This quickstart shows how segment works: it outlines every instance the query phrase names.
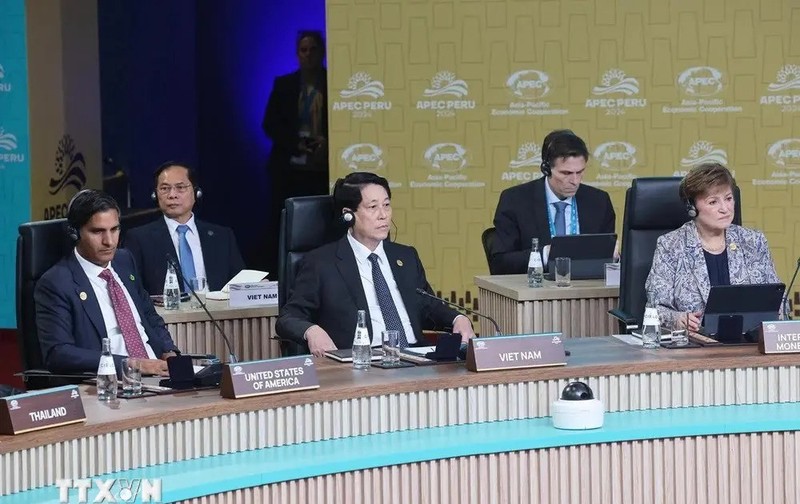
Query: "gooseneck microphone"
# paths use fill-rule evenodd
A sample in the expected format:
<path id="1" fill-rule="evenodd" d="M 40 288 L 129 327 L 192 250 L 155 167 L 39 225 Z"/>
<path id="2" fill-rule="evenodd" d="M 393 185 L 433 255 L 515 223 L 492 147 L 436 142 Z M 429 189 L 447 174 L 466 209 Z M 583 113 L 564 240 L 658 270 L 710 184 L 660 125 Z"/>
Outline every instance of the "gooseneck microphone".
<path id="1" fill-rule="evenodd" d="M 800 258 L 798 258 L 796 268 L 793 275 L 784 297 L 782 301 L 782 310 L 784 314 L 784 320 L 791 320 L 791 316 L 788 304 L 788 299 L 791 294 L 791 290 L 798 274 L 798 271 L 800 271 Z"/>
<path id="2" fill-rule="evenodd" d="M 489 320 L 493 325 L 495 329 L 496 335 L 501 337 L 502 333 L 498 324 L 493 318 L 468 308 L 460 306 L 445 299 L 434 295 L 421 288 L 416 288 L 416 292 L 421 295 L 428 297 L 441 302 L 459 310 L 463 310 L 467 312 Z"/>

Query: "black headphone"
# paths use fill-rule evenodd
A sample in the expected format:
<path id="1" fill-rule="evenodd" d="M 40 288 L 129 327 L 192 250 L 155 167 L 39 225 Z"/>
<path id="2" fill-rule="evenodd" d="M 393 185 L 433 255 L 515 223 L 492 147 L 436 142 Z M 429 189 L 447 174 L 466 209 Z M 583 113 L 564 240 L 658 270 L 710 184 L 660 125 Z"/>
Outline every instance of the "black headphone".
<path id="1" fill-rule="evenodd" d="M 553 162 L 551 152 L 553 143 L 560 138 L 567 136 L 578 136 L 571 130 L 566 129 L 562 130 L 557 130 L 552 132 L 546 137 L 542 147 L 542 161 L 540 167 L 541 171 L 545 177 L 550 177 L 552 174 Z"/>
<path id="2" fill-rule="evenodd" d="M 73 204 L 81 195 L 86 194 L 92 191 L 91 189 L 82 189 L 73 196 L 70 200 L 68 204 L 67 213 L 67 221 L 66 228 L 67 236 L 75 243 L 79 241 L 80 237 L 80 233 L 74 222 L 74 215 L 72 215 Z"/>
<path id="3" fill-rule="evenodd" d="M 176 161 L 167 161 L 159 166 L 154 173 L 154 185 L 157 185 L 158 178 L 163 171 L 173 166 L 181 167 L 187 170 L 189 179 L 191 184 L 196 187 L 195 194 L 195 199 L 196 201 L 201 199 L 203 195 L 203 191 L 199 186 L 195 184 L 194 177 L 195 179 L 194 173 L 191 168 L 186 165 Z M 151 200 L 156 203 L 158 200 L 156 192 L 157 186 L 151 193 Z"/>

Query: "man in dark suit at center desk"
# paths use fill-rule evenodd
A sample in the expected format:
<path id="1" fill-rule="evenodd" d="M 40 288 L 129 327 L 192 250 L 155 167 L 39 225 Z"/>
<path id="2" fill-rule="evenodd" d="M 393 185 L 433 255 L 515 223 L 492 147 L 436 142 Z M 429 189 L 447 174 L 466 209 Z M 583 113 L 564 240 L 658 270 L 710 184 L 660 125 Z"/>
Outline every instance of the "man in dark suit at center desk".
<path id="1" fill-rule="evenodd" d="M 615 229 L 615 214 L 609 195 L 604 191 L 581 183 L 590 154 L 584 141 L 570 130 L 557 130 L 548 134 L 543 143 L 541 170 L 544 176 L 537 180 L 506 189 L 501 193 L 494 218 L 495 236 L 490 253 L 491 270 L 495 274 L 515 274 L 526 273 L 531 249 L 531 238 L 538 238 L 539 247 L 546 265 L 552 236 L 582 234 L 613 233 Z"/>
<path id="2" fill-rule="evenodd" d="M 431 321 L 438 327 L 452 326 L 452 332 L 461 334 L 462 343 L 475 336 L 470 320 L 442 303 L 417 293 L 418 288 L 431 292 L 423 267 L 415 248 L 388 241 L 392 213 L 390 188 L 386 179 L 372 173 L 355 172 L 336 182 L 333 195 L 336 211 L 350 228 L 343 238 L 314 250 L 304 257 L 288 301 L 281 310 L 276 329 L 279 336 L 307 344 L 312 354 L 320 357 L 327 351 L 339 348 L 351 348 L 359 310 L 365 310 L 372 346 L 380 346 L 382 330 L 399 330 L 401 347 L 423 343 L 422 328 L 425 321 Z"/>
<path id="3" fill-rule="evenodd" d="M 127 230 L 124 245 L 133 255 L 147 291 L 152 295 L 162 294 L 167 268 L 167 253 L 179 259 L 183 275 L 187 283 L 191 278 L 206 277 L 209 291 L 219 291 L 227 282 L 243 269 L 244 265 L 233 231 L 229 228 L 209 223 L 195 218 L 193 211 L 196 201 L 202 197 L 202 189 L 198 186 L 194 173 L 189 167 L 173 162 L 166 162 L 157 169 L 154 176 L 155 183 L 152 196 L 163 213 L 163 217 L 143 226 Z M 181 290 L 187 291 L 185 284 Z"/>

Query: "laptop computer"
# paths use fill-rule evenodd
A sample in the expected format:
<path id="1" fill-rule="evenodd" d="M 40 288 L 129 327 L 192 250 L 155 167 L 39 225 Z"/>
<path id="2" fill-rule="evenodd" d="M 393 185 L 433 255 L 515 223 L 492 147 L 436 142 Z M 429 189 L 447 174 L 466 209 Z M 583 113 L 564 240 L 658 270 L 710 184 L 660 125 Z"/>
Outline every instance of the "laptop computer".
<path id="1" fill-rule="evenodd" d="M 772 283 L 770 284 L 746 284 L 713 286 L 710 291 L 705 310 L 702 325 L 705 334 L 723 343 L 731 344 L 758 343 L 758 329 L 761 323 L 765 321 L 777 320 L 785 290 L 785 283 Z"/>
<path id="2" fill-rule="evenodd" d="M 587 234 L 556 236 L 552 238 L 548 261 L 546 278 L 554 281 L 555 273 L 555 257 L 571 257 L 571 278 L 576 280 L 583 279 L 604 279 L 604 264 L 613 262 L 613 254 L 618 236 L 614 233 L 603 233 L 599 234 Z"/>

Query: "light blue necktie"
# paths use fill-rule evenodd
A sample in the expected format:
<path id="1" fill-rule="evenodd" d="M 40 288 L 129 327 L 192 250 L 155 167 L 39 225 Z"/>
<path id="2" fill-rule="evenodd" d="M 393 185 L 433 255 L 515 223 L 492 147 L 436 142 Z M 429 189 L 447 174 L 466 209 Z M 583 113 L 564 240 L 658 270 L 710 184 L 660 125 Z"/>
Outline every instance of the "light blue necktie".
<path id="1" fill-rule="evenodd" d="M 552 203 L 555 207 L 555 215 L 554 219 L 555 235 L 558 236 L 562 236 L 566 235 L 565 209 L 568 205 L 568 203 L 564 201 L 560 201 Z"/>
<path id="2" fill-rule="evenodd" d="M 398 330 L 398 347 L 403 348 L 408 347 L 408 343 L 401 320 L 387 283 L 382 273 L 378 262 L 379 256 L 373 253 L 368 256 L 368 258 L 372 264 L 372 273 L 373 281 L 377 297 L 387 330 Z"/>
<path id="3" fill-rule="evenodd" d="M 192 251 L 186 238 L 186 234 L 189 229 L 188 225 L 180 225 L 176 228 L 179 234 L 179 258 L 184 280 L 184 292 L 189 292 L 188 283 L 190 279 L 196 278 L 195 268 Z"/>

